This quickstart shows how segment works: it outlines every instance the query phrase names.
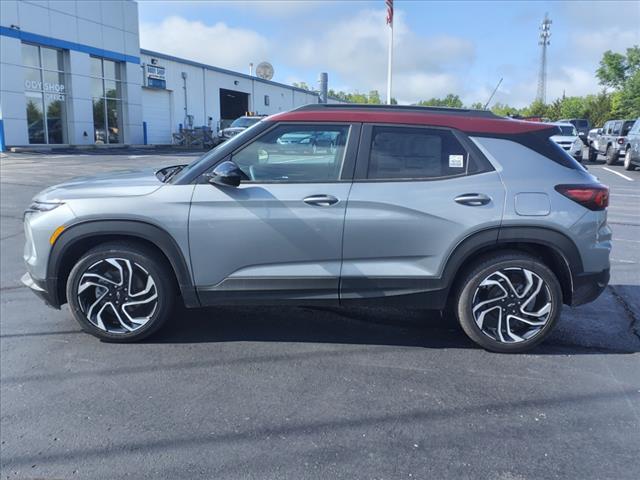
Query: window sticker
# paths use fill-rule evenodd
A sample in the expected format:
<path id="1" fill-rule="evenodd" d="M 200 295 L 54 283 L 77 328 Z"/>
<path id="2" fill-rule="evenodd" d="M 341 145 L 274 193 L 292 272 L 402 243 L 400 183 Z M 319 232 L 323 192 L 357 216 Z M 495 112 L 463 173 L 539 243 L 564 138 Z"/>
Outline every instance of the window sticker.
<path id="1" fill-rule="evenodd" d="M 449 155 L 449 167 L 452 168 L 464 168 L 464 156 L 462 155 Z"/>

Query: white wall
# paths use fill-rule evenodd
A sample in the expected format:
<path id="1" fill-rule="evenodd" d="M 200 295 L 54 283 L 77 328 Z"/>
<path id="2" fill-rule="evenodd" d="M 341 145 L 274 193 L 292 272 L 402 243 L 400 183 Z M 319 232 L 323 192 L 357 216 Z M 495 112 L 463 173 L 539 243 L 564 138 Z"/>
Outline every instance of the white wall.
<path id="1" fill-rule="evenodd" d="M 171 143 L 171 134 L 177 132 L 180 124 L 184 124 L 185 116 L 182 71 L 187 73 L 187 96 L 188 114 L 194 115 L 194 126 L 203 126 L 208 124 L 208 117 L 212 117 L 212 125 L 214 131 L 220 120 L 220 108 L 219 97 L 221 88 L 242 92 L 249 94 L 249 109 L 261 114 L 273 114 L 306 104 L 318 102 L 318 96 L 312 92 L 307 92 L 284 85 L 263 81 L 240 74 L 228 73 L 216 68 L 170 58 L 159 53 L 149 54 L 144 52 L 140 54 L 141 64 L 150 64 L 152 58 L 157 60 L 157 66 L 165 67 L 166 87 L 172 94 L 172 131 L 165 132 L 166 143 Z M 142 95 L 153 95 L 151 89 L 144 88 Z M 264 105 L 264 95 L 269 95 L 269 106 Z M 150 103 L 151 98 L 145 100 Z"/>
<path id="2" fill-rule="evenodd" d="M 0 25 L 9 28 L 13 25 L 20 28 L 11 30 L 28 34 L 35 34 L 98 49 L 102 49 L 133 57 L 139 57 L 138 11 L 136 2 L 129 0 L 104 0 L 100 1 L 72 0 L 31 1 L 27 0 L 0 0 Z M 3 120 L 6 145 L 28 145 L 21 47 L 21 40 L 0 34 L 0 116 Z M 90 71 L 89 53 L 70 47 L 66 52 L 66 69 L 68 74 L 65 83 L 68 113 L 67 118 L 68 142 L 72 144 L 93 144 L 93 118 L 89 77 Z M 142 143 L 141 73 L 139 64 L 126 61 L 123 86 L 124 108 L 124 143 Z"/>

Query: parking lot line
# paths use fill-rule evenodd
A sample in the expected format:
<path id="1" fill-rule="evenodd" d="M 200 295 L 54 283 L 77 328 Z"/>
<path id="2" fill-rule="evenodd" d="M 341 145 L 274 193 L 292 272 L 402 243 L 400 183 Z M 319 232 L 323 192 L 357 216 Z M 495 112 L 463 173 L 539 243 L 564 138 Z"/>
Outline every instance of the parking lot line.
<path id="1" fill-rule="evenodd" d="M 610 169 L 606 167 L 601 167 L 605 170 L 609 172 L 619 176 L 629 181 L 634 181 L 633 179 L 621 173 L 614 170 Z"/>

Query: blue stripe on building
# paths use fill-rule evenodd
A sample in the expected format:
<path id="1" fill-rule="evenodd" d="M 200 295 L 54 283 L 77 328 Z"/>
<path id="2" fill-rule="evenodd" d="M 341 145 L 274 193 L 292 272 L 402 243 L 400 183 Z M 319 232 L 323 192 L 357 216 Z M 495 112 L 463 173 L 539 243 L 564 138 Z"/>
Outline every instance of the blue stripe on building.
<path id="1" fill-rule="evenodd" d="M 128 55 L 109 50 L 97 48 L 82 44 L 53 38 L 16 29 L 0 26 L 0 35 L 19 39 L 22 41 L 60 49 L 71 50 L 105 58 L 116 61 L 140 64 L 140 57 Z"/>

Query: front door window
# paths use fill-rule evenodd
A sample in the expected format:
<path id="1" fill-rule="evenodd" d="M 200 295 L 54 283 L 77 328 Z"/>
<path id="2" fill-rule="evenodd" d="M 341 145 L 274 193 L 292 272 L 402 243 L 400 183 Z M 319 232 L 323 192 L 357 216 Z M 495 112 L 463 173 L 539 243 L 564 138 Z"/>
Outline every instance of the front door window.
<path id="1" fill-rule="evenodd" d="M 347 125 L 281 125 L 267 132 L 232 157 L 233 159 L 251 181 L 259 183 L 310 183 L 333 182 L 340 179 L 349 129 Z"/>

